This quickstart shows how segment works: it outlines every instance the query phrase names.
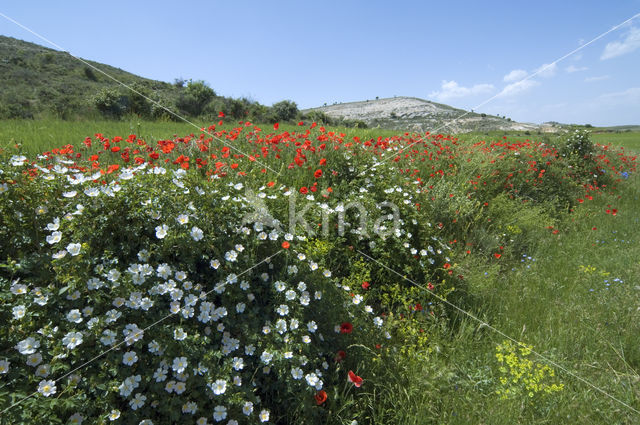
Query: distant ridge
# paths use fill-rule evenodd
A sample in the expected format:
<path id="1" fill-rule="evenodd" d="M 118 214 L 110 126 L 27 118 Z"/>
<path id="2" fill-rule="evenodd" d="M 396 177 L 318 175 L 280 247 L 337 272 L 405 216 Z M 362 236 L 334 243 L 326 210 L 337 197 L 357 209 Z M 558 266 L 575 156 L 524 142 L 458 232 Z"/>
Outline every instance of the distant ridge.
<path id="1" fill-rule="evenodd" d="M 395 97 L 361 101 L 336 104 L 308 109 L 302 112 L 319 111 L 332 118 L 341 118 L 364 121 L 369 127 L 377 127 L 401 130 L 416 131 L 433 131 L 455 133 L 461 133 L 475 131 L 493 131 L 497 130 L 512 131 L 528 131 L 555 132 L 561 129 L 561 125 L 547 124 L 535 124 L 515 122 L 505 117 L 494 116 L 466 111 L 442 104 L 414 97 Z"/>

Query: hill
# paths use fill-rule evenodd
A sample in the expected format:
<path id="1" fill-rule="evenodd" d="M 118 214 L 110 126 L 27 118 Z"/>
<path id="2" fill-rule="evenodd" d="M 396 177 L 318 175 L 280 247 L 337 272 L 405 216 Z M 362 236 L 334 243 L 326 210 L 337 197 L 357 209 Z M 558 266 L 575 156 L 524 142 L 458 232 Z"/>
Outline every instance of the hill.
<path id="1" fill-rule="evenodd" d="M 340 118 L 363 121 L 369 126 L 401 130 L 420 131 L 439 131 L 457 133 L 500 130 L 509 131 L 533 131 L 554 132 L 559 130 L 559 126 L 548 124 L 541 125 L 515 122 L 508 118 L 466 111 L 446 105 L 412 97 L 395 97 L 380 99 L 336 104 L 303 110 L 304 114 L 314 111 L 323 113 L 332 118 Z"/>
<path id="2" fill-rule="evenodd" d="M 149 119 L 177 119 L 163 108 L 122 86 L 115 81 L 65 52 L 59 51 L 6 36 L 0 36 L 0 119 L 21 118 L 97 119 L 105 117 L 117 118 L 125 114 L 133 114 Z M 102 63 L 86 60 L 88 64 L 92 65 L 169 109 L 189 118 L 199 117 L 208 120 L 214 119 L 220 110 L 232 118 L 249 119 L 260 122 L 293 120 L 301 117 L 295 103 L 287 101 L 280 102 L 271 108 L 245 98 L 236 99 L 217 95 L 205 82 L 179 79 L 172 83 L 148 79 Z"/>
<path id="3" fill-rule="evenodd" d="M 119 87 L 117 83 L 79 61 L 67 53 L 8 37 L 0 35 L 0 118 L 31 118 L 43 115 L 52 115 L 62 118 L 69 118 L 75 115 L 86 115 L 92 107 L 90 99 L 103 89 Z M 179 92 L 178 88 L 169 83 L 147 79 L 111 66 L 87 60 L 92 65 L 98 67 L 122 82 L 136 87 L 159 98 L 176 98 Z"/>

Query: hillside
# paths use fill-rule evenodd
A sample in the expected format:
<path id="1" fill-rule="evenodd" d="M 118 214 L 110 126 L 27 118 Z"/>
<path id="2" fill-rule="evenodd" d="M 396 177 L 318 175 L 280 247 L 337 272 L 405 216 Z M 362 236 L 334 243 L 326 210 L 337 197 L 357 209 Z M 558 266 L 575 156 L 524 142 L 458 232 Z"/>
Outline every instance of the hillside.
<path id="1" fill-rule="evenodd" d="M 136 92 L 127 89 L 105 75 L 67 53 L 8 37 L 0 36 L 0 119 L 25 118 L 50 118 L 70 120 L 87 119 L 119 118 L 127 114 L 153 120 L 177 120 L 175 116 L 168 113 L 163 107 L 189 118 L 215 119 L 220 111 L 233 118 L 248 119 L 259 122 L 292 121 L 301 117 L 295 103 L 288 101 L 279 102 L 273 108 L 245 98 L 234 98 L 219 96 L 205 81 L 177 79 L 172 83 L 148 79 L 102 63 L 86 60 L 86 62 L 133 88 Z M 148 98 L 157 102 L 148 102 Z"/>
<path id="2" fill-rule="evenodd" d="M 51 49 L 35 44 L 0 35 L 0 118 L 33 118 L 44 114 L 67 118 L 77 115 L 85 115 L 91 107 L 89 100 L 102 89 L 110 87 L 118 87 L 117 83 L 74 58 L 67 53 Z M 114 67 L 96 62 L 86 61 L 103 70 L 124 83 L 135 86 L 159 98 L 176 98 L 180 89 L 169 83 L 146 79 Z"/>
<path id="3" fill-rule="evenodd" d="M 548 124 L 541 125 L 515 122 L 507 118 L 469 112 L 446 105 L 412 97 L 396 97 L 337 104 L 304 110 L 306 114 L 313 111 L 321 112 L 332 118 L 342 117 L 346 119 L 363 121 L 369 126 L 401 130 L 422 131 L 432 131 L 436 130 L 445 132 L 458 133 L 474 131 L 490 131 L 494 130 L 515 131 L 534 131 L 553 132 L 557 131 L 558 127 Z"/>

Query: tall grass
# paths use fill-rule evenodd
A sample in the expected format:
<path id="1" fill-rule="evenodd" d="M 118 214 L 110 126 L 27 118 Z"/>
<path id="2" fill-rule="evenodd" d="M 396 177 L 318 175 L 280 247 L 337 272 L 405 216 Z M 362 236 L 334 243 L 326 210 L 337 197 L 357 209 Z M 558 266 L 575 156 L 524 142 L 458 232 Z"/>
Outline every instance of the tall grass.
<path id="1" fill-rule="evenodd" d="M 470 312 L 515 339 L 533 346 L 535 351 L 561 365 L 566 371 L 550 365 L 566 388 L 534 402 L 523 398 L 504 400 L 494 393 L 501 373 L 495 357 L 496 347 L 504 338 L 480 323 L 467 317 L 462 317 L 455 331 L 432 332 L 429 339 L 422 348 L 408 355 L 394 355 L 393 361 L 386 362 L 387 385 L 377 395 L 369 394 L 376 423 L 424 424 L 429 423 L 553 424 L 570 423 L 581 424 L 638 423 L 640 416 L 566 372 L 570 371 L 616 398 L 627 401 L 639 399 L 640 348 L 637 337 L 640 333 L 640 311 L 638 302 L 640 294 L 640 247 L 637 230 L 639 218 L 637 209 L 640 193 L 640 180 L 636 176 L 621 184 L 615 196 L 603 196 L 579 208 L 558 235 L 540 228 L 536 249 L 526 254 L 519 265 L 498 272 L 487 264 L 468 265 L 468 284 L 472 289 L 474 302 Z M 619 210 L 615 216 L 606 213 L 612 206 Z M 545 360 L 532 355 L 531 359 L 545 365 Z"/>

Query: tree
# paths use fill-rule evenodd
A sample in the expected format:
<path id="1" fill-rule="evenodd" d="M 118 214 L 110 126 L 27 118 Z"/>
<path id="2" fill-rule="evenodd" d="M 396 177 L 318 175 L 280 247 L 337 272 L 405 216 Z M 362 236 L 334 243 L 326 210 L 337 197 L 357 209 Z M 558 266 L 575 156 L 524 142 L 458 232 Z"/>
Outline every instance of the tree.
<path id="1" fill-rule="evenodd" d="M 226 103 L 225 110 L 227 115 L 231 116 L 235 119 L 246 119 L 249 111 L 250 104 L 248 100 L 243 98 L 244 99 L 229 99 Z"/>
<path id="2" fill-rule="evenodd" d="M 216 95 L 215 91 L 207 85 L 207 83 L 203 81 L 193 81 L 189 80 L 185 89 L 178 100 L 177 105 L 181 112 L 193 116 L 201 115 L 205 107 Z"/>
<path id="3" fill-rule="evenodd" d="M 295 119 L 299 113 L 297 105 L 295 102 L 288 100 L 284 100 L 277 103 L 273 104 L 272 109 L 275 121 L 287 121 Z"/>

